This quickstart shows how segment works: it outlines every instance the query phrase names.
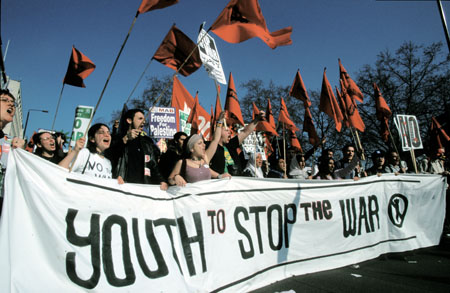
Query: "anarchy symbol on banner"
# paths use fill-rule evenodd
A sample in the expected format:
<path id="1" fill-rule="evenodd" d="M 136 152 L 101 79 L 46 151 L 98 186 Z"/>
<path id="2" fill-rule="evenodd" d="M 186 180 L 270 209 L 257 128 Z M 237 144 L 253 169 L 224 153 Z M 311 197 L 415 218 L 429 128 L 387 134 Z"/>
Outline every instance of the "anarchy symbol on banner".
<path id="1" fill-rule="evenodd" d="M 408 204 L 408 200 L 404 195 L 400 194 L 394 194 L 391 198 L 389 202 L 388 208 L 388 212 L 389 218 L 393 225 L 394 225 L 400 228 L 402 227 L 407 212 Z"/>

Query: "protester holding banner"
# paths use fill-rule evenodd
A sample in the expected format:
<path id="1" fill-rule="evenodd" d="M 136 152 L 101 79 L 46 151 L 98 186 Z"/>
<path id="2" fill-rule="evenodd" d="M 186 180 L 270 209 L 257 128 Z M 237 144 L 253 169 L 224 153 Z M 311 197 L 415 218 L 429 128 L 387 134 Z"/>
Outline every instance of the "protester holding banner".
<path id="1" fill-rule="evenodd" d="M 197 134 L 193 134 L 187 138 L 184 148 L 183 159 L 179 160 L 175 166 L 168 179 L 170 185 L 184 186 L 188 183 L 193 183 L 204 180 L 208 180 L 212 178 L 219 178 L 231 177 L 228 173 L 220 174 L 216 172 L 209 167 L 209 157 L 210 157 L 205 149 L 205 144 L 201 135 Z M 213 142 L 208 146 L 211 147 L 217 144 L 220 138 L 220 132 L 216 132 L 219 133 L 215 137 Z"/>
<path id="2" fill-rule="evenodd" d="M 35 144 L 36 148 L 34 154 L 42 158 L 55 164 L 59 164 L 63 160 L 64 156 L 58 151 L 55 136 L 51 132 L 45 131 L 44 132 L 40 132 L 33 135 L 33 140 Z"/>
<path id="3" fill-rule="evenodd" d="M 157 155 L 155 151 L 154 143 L 151 138 L 147 136 L 143 130 L 145 122 L 145 116 L 143 111 L 139 109 L 130 109 L 124 115 L 124 124 L 113 144 L 114 149 L 118 149 L 114 153 L 112 158 L 113 170 L 113 177 L 121 177 L 125 182 L 147 184 L 159 184 L 161 190 L 167 190 L 168 186 L 160 172 L 157 161 Z"/>
<path id="4" fill-rule="evenodd" d="M 246 137 L 250 135 L 255 129 L 259 121 L 263 120 L 265 116 L 265 112 L 260 110 L 260 114 L 256 115 L 253 121 L 248 124 L 244 127 L 242 131 L 232 138 L 231 137 L 231 130 L 227 127 L 222 127 L 221 134 L 221 138 L 218 145 L 217 149 L 214 155 L 211 159 L 210 166 L 214 171 L 220 174 L 226 173 L 239 176 L 242 172 L 240 161 L 238 155 L 237 150 Z M 220 119 L 216 126 L 224 124 Z"/>
<path id="5" fill-rule="evenodd" d="M 275 166 L 271 168 L 267 176 L 269 178 L 273 178 L 288 179 L 287 175 L 286 174 L 286 163 L 284 159 L 280 157 L 279 159 L 271 162 L 271 166 Z"/>
<path id="6" fill-rule="evenodd" d="M 428 170 L 429 173 L 433 174 L 450 175 L 449 171 L 446 171 L 444 165 L 446 157 L 445 156 L 445 148 L 441 147 L 443 148 L 439 148 L 434 154 L 433 153 L 430 159 Z"/>
<path id="7" fill-rule="evenodd" d="M 3 134 L 3 129 L 8 123 L 12 122 L 16 109 L 17 105 L 15 101 L 15 97 L 7 90 L 2 89 L 0 92 L 0 216 L 1 214 L 3 199 L 3 183 L 4 175 L 6 171 L 6 166 L 8 154 L 11 148 L 23 147 L 24 143 L 23 139 L 17 138 L 13 138 L 12 147 L 9 143 L 4 133 Z"/>
<path id="8" fill-rule="evenodd" d="M 355 147 L 352 145 L 345 145 L 343 149 L 342 148 L 343 157 L 342 159 L 336 162 L 335 161 L 335 165 L 336 169 L 342 169 L 348 166 L 352 161 L 355 155 Z M 352 172 L 347 173 L 343 179 L 352 179 L 356 177 L 359 177 L 359 170 L 356 169 L 357 165 L 354 166 L 356 167 L 350 171 Z"/>
<path id="9" fill-rule="evenodd" d="M 99 123 L 94 125 L 89 129 L 87 147 L 84 149 L 85 142 L 85 138 L 81 138 L 76 142 L 75 146 L 72 150 L 59 164 L 59 165 L 68 169 L 71 162 L 76 157 L 75 161 L 71 164 L 72 171 L 76 173 L 86 174 L 98 178 L 112 178 L 112 167 L 107 150 L 109 149 L 111 141 L 111 134 L 108 126 L 102 123 Z"/>
<path id="10" fill-rule="evenodd" d="M 298 155 L 293 157 L 290 164 L 289 175 L 291 178 L 298 179 L 311 179 L 312 177 L 306 168 L 306 160 L 305 155 L 301 153 L 301 154 Z"/>
<path id="11" fill-rule="evenodd" d="M 381 174 L 386 173 L 384 163 L 385 165 L 385 153 L 381 150 L 376 150 L 376 151 L 372 153 L 371 157 L 372 157 L 373 166 L 366 171 L 368 176 L 375 175 L 381 176 Z"/>
<path id="12" fill-rule="evenodd" d="M 339 168 L 339 169 L 335 167 L 335 162 L 333 158 L 325 158 L 320 161 L 319 168 L 319 172 L 312 179 L 323 179 L 327 180 L 340 179 L 344 179 L 349 178 L 349 173 L 352 174 L 359 163 L 359 158 L 357 155 L 353 155 L 352 160 L 343 168 Z M 354 177 L 350 177 L 354 180 L 358 180 L 360 178 L 356 176 Z"/>
<path id="13" fill-rule="evenodd" d="M 182 159 L 183 145 L 188 135 L 184 132 L 179 132 L 175 133 L 173 139 L 169 140 L 168 144 L 168 148 L 166 152 L 161 155 L 159 162 L 159 166 L 162 176 L 167 179 L 178 161 Z"/>
<path id="14" fill-rule="evenodd" d="M 250 177 L 260 178 L 264 178 L 265 177 L 262 169 L 263 162 L 261 153 L 257 153 L 255 156 L 255 153 L 250 153 L 248 162 L 247 163 L 246 167 L 243 171 L 243 176 Z"/>
<path id="15" fill-rule="evenodd" d="M 395 151 L 389 151 L 388 156 L 387 163 L 385 167 L 385 171 L 388 173 L 393 173 L 397 174 L 402 173 L 406 173 L 407 171 L 406 162 L 400 160 L 400 158 L 399 154 Z"/>

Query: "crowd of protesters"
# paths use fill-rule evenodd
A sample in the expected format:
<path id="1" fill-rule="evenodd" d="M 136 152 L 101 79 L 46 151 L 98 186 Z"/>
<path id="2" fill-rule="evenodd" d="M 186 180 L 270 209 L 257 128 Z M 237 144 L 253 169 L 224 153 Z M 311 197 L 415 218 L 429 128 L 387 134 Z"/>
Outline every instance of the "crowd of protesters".
<path id="1" fill-rule="evenodd" d="M 127 111 L 122 118 L 121 130 L 118 123 L 113 124 L 112 134 L 108 125 L 99 123 L 90 127 L 87 138 L 79 138 L 66 154 L 63 150 L 65 137 L 49 131 L 40 132 L 33 135 L 31 150 L 41 158 L 75 172 L 101 178 L 116 178 L 121 183 L 159 184 L 161 190 L 167 190 L 170 185 L 184 186 L 188 183 L 192 183 L 203 180 L 227 178 L 234 176 L 244 176 L 258 178 L 301 179 L 305 180 L 316 179 L 327 180 L 350 179 L 357 180 L 363 177 L 375 175 L 380 176 L 385 173 L 415 173 L 416 166 L 419 173 L 449 175 L 444 147 L 420 158 L 414 168 L 401 159 L 397 151 L 391 150 L 377 150 L 371 154 L 372 166 L 364 169 L 368 164 L 361 160 L 363 153 L 353 145 L 346 145 L 342 150 L 343 158 L 336 161 L 333 149 L 323 149 L 319 158 L 310 159 L 326 141 L 325 139 L 316 147 L 304 153 L 292 148 L 275 152 L 269 157 L 263 153 L 249 153 L 246 161 L 243 153 L 242 142 L 255 130 L 258 123 L 264 119 L 264 111 L 258 115 L 239 132 L 233 134 L 225 121 L 223 112 L 213 127 L 212 141 L 207 141 L 199 134 L 188 135 L 183 132 L 178 132 L 169 140 L 167 151 L 162 154 L 152 139 L 144 132 L 145 118 L 144 110 L 133 109 Z M 0 125 L 0 145 L 4 144 L 3 127 L 13 119 L 16 106 L 14 97 L 7 91 L 1 90 L 0 95 L 1 100 Z M 22 139 L 14 138 L 10 148 L 23 148 L 25 143 Z M 3 177 L 7 154 L 4 150 L 1 159 L 2 168 L 0 180 Z"/>

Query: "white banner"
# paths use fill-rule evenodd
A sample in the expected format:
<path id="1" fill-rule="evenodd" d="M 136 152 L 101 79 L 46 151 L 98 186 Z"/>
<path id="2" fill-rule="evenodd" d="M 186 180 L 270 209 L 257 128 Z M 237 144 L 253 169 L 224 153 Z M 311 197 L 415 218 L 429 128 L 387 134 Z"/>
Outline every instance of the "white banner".
<path id="1" fill-rule="evenodd" d="M 214 79 L 218 82 L 222 84 L 227 84 L 220 58 L 216 44 L 214 39 L 202 28 L 199 33 L 197 41 L 201 60 L 210 78 Z"/>
<path id="2" fill-rule="evenodd" d="M 189 184 L 185 188 L 171 187 L 168 192 L 160 191 L 158 186 L 131 184 L 118 185 L 113 179 L 98 179 L 71 173 L 22 150 L 13 150 L 10 155 L 6 179 L 5 201 L 0 226 L 0 287 L 2 292 L 85 292 L 88 288 L 95 292 L 220 292 L 246 292 L 291 276 L 341 267 L 374 258 L 383 253 L 404 251 L 438 244 L 442 230 L 445 210 L 445 178 L 437 175 L 409 175 L 397 176 L 385 174 L 355 181 L 279 180 L 236 178 L 229 180 L 213 180 Z"/>

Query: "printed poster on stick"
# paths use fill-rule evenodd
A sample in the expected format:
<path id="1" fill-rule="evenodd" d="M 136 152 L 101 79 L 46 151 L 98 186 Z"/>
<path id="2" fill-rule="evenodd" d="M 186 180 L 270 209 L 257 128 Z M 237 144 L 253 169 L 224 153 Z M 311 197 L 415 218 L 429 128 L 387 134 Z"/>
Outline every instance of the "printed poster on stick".
<path id="1" fill-rule="evenodd" d="M 86 132 L 88 125 L 89 127 L 89 122 L 92 117 L 94 108 L 90 106 L 86 106 L 78 105 L 75 112 L 75 117 L 73 127 L 71 139 L 70 146 L 73 147 L 75 146 L 75 142 L 80 138 L 83 137 Z"/>
<path id="2" fill-rule="evenodd" d="M 177 131 L 176 112 L 175 108 L 169 107 L 166 108 L 162 107 L 154 107 L 150 114 L 149 128 L 151 133 L 153 137 L 158 138 L 172 138 Z"/>
<path id="3" fill-rule="evenodd" d="M 414 115 L 396 115 L 394 122 L 396 126 L 400 136 L 402 144 L 402 151 L 408 151 L 412 149 L 422 149 L 423 147 L 419 129 L 418 121 Z"/>

